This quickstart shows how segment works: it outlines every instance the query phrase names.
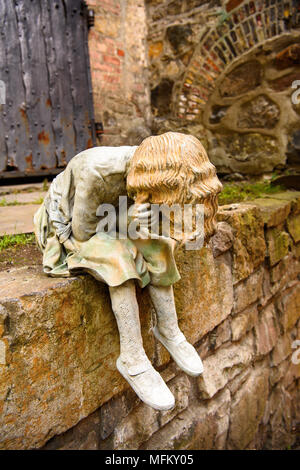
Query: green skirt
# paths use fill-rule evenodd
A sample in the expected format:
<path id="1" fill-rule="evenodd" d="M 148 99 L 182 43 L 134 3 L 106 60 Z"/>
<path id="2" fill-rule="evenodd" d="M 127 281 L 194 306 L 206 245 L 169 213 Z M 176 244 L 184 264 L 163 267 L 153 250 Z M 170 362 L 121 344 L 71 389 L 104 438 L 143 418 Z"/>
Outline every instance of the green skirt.
<path id="1" fill-rule="evenodd" d="M 71 236 L 65 243 L 61 243 L 52 224 L 49 219 L 46 207 L 43 203 L 34 217 L 35 234 L 39 246 L 43 254 L 43 269 L 46 274 L 53 277 L 67 277 L 86 272 L 90 274 L 98 280 L 112 286 L 118 286 L 130 279 L 136 279 L 142 288 L 150 283 L 157 286 L 170 286 L 179 280 L 180 276 L 174 258 L 174 251 L 177 243 L 172 239 L 161 237 L 157 239 L 137 240 L 126 239 L 122 240 L 112 237 L 105 233 L 98 232 L 88 240 L 83 242 L 76 240 Z"/>

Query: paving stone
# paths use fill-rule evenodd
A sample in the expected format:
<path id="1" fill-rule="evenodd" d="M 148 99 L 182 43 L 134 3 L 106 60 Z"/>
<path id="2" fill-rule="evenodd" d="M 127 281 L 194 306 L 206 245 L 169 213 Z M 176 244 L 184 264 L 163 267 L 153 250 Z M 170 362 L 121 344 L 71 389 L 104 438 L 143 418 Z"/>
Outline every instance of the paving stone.
<path id="1" fill-rule="evenodd" d="M 39 206 L 35 204 L 29 204 L 24 206 L 20 205 L 14 206 L 0 207 L 0 236 L 6 235 L 26 233 L 30 233 L 34 231 L 33 221 L 33 217 Z"/>

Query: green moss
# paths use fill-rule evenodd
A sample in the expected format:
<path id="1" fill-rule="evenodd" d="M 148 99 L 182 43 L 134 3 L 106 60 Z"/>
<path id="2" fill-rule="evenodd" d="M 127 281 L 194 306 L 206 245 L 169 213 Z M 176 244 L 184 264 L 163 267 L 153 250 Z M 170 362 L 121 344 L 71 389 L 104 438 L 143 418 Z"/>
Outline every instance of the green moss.
<path id="1" fill-rule="evenodd" d="M 263 197 L 267 194 L 274 194 L 285 190 L 280 186 L 274 186 L 269 183 L 271 182 L 258 182 L 254 183 L 242 182 L 240 183 L 225 183 L 222 191 L 219 197 L 219 204 L 222 205 L 240 202 L 244 201 L 253 200 L 258 198 Z"/>
<path id="2" fill-rule="evenodd" d="M 6 249 L 13 246 L 18 246 L 22 245 L 33 244 L 35 240 L 35 237 L 33 233 L 29 233 L 30 234 L 5 235 L 1 237 L 0 238 L 0 252 L 4 251 Z"/>

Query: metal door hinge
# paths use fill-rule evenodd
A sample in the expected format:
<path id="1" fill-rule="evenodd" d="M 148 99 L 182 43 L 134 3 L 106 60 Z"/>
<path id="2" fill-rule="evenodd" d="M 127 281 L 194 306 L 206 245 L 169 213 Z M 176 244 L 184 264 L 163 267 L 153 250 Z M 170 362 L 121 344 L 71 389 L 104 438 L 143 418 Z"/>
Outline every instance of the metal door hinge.
<path id="1" fill-rule="evenodd" d="M 88 29 L 89 29 L 94 26 L 95 22 L 95 11 L 92 9 L 87 9 L 87 21 Z"/>
<path id="2" fill-rule="evenodd" d="M 95 127 L 96 137 L 100 139 L 104 132 L 103 123 L 101 122 L 95 122 Z"/>

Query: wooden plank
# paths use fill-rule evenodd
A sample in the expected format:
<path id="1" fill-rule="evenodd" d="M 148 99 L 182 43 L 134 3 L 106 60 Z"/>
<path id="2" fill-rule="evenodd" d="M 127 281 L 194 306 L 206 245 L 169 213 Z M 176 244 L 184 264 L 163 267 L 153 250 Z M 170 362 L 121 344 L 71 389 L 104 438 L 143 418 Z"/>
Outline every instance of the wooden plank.
<path id="1" fill-rule="evenodd" d="M 6 99 L 4 124 L 5 130 L 5 137 L 7 149 L 7 164 L 10 166 L 22 171 L 31 166 L 31 154 L 30 141 L 27 127 L 24 124 L 23 115 L 25 107 L 25 100 L 24 83 L 22 75 L 21 61 L 21 54 L 17 19 L 13 2 L 3 2 L 5 6 L 3 30 L 4 34 L 2 38 L 5 42 L 6 54 L 6 62 L 5 66 L 6 72 Z"/>
<path id="2" fill-rule="evenodd" d="M 52 168 L 56 166 L 55 146 L 52 129 L 51 114 L 51 110 L 48 104 L 50 99 L 49 92 L 48 74 L 46 62 L 45 46 L 42 34 L 42 23 L 40 6 L 40 2 L 29 2 L 25 0 L 20 0 L 15 5 L 19 26 L 20 42 L 22 54 L 22 64 L 26 94 L 27 113 L 30 131 L 33 165 L 34 169 Z"/>
<path id="3" fill-rule="evenodd" d="M 75 131 L 73 125 L 73 107 L 71 89 L 71 79 L 69 62 L 70 58 L 68 47 L 68 35 L 73 33 L 67 30 L 67 25 L 66 12 L 63 0 L 58 0 L 54 1 L 48 0 L 50 10 L 53 44 L 55 56 L 55 70 L 50 68 L 50 74 L 54 73 L 55 87 L 52 94 L 53 101 L 52 106 L 55 110 L 57 122 L 60 126 L 60 133 L 63 144 L 60 143 L 60 155 L 58 156 L 59 166 L 67 163 L 76 153 L 76 142 Z"/>
<path id="4" fill-rule="evenodd" d="M 91 136 L 91 131 L 89 128 L 91 116 L 90 117 L 88 105 L 90 98 L 89 93 L 88 72 L 85 59 L 86 50 L 84 42 L 85 38 L 85 32 L 86 24 L 81 0 L 67 0 L 66 3 L 68 40 L 68 51 L 70 55 L 70 62 L 71 88 L 73 103 L 74 125 L 76 136 L 76 153 L 94 145 Z"/>
<path id="5" fill-rule="evenodd" d="M 45 46 L 45 51 L 47 62 L 47 67 L 49 87 L 49 100 L 48 105 L 51 110 L 51 123 L 55 144 L 56 166 L 64 166 L 64 144 L 61 121 L 59 86 L 59 82 L 57 79 L 56 56 L 57 54 L 55 49 L 54 36 L 58 33 L 54 25 L 52 25 L 51 18 L 51 6 L 48 1 L 41 3 L 42 32 Z"/>
<path id="6" fill-rule="evenodd" d="M 4 25 L 6 20 L 5 9 L 5 3 L 0 1 L 0 65 L 1 63 L 0 72 L 0 78 L 6 85 L 6 58 L 4 29 Z M 4 121 L 6 118 L 6 105 L 0 105 L 0 172 L 5 170 L 7 162 L 7 151 L 5 141 L 5 128 Z"/>

